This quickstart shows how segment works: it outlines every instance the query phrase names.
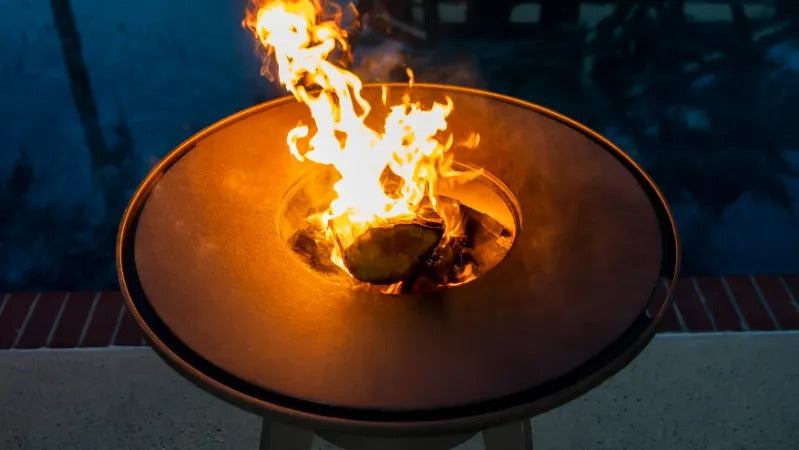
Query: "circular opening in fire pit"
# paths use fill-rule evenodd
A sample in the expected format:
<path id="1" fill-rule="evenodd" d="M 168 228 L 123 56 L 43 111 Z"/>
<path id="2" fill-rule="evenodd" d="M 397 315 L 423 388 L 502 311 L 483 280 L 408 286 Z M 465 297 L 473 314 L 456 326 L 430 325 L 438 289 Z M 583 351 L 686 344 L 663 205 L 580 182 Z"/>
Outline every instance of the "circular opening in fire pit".
<path id="1" fill-rule="evenodd" d="M 441 179 L 436 187 L 435 204 L 426 203 L 415 217 L 384 222 L 353 234 L 349 223 L 328 219 L 323 215 L 335 196 L 333 185 L 338 179 L 337 171 L 327 166 L 310 171 L 295 182 L 283 197 L 278 214 L 278 230 L 282 240 L 305 265 L 318 274 L 335 283 L 393 294 L 429 292 L 470 282 L 494 267 L 507 255 L 521 226 L 518 202 L 508 188 L 492 174 L 466 164 L 455 162 L 452 169 L 476 173 L 471 179 L 452 181 Z"/>

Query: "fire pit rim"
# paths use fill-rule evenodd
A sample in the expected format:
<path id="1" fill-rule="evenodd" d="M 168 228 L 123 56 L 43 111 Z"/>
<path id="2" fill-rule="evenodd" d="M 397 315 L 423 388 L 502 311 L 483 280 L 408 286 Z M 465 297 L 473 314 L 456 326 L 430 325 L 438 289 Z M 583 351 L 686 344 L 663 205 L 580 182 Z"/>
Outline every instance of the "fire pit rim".
<path id="1" fill-rule="evenodd" d="M 121 289 L 128 309 L 144 333 L 152 348 L 174 369 L 201 388 L 208 390 L 230 402 L 260 415 L 273 416 L 282 421 L 317 429 L 373 435 L 421 435 L 445 433 L 470 432 L 498 424 L 543 413 L 585 393 L 626 366 L 652 339 L 657 324 L 671 305 L 679 271 L 681 250 L 675 221 L 663 194 L 647 173 L 628 155 L 617 146 L 589 127 L 548 108 L 501 94 L 472 88 L 437 84 L 415 83 L 414 87 L 475 95 L 531 110 L 563 124 L 591 139 L 613 156 L 631 172 L 652 203 L 659 220 L 665 253 L 661 265 L 661 279 L 669 279 L 665 299 L 653 301 L 657 293 L 653 293 L 644 309 L 622 335 L 602 351 L 570 372 L 534 388 L 499 399 L 494 399 L 474 405 L 464 405 L 429 411 L 397 412 L 336 407 L 293 398 L 252 385 L 217 367 L 197 354 L 173 335 L 149 305 L 137 278 L 133 256 L 134 234 L 142 207 L 153 187 L 166 170 L 178 161 L 208 135 L 250 115 L 295 101 L 292 96 L 285 96 L 255 105 L 228 116 L 199 131 L 166 155 L 148 174 L 139 185 L 124 212 L 117 234 L 116 262 Z M 365 87 L 406 88 L 406 83 L 369 83 Z M 655 314 L 648 312 L 649 304 L 661 305 Z M 140 303 L 144 304 L 149 320 L 145 320 Z"/>

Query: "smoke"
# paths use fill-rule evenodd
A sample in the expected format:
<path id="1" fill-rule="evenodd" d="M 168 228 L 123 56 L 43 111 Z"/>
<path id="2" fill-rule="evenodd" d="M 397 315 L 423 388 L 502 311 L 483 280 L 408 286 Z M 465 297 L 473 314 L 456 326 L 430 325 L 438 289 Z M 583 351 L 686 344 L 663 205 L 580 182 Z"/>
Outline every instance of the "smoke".
<path id="1" fill-rule="evenodd" d="M 410 39 L 406 36 L 397 33 L 393 34 L 384 29 L 368 27 L 369 19 L 368 14 L 362 21 L 362 28 L 353 44 L 353 63 L 351 69 L 365 82 L 407 82 L 406 68 L 412 69 L 416 81 L 420 83 L 437 83 L 479 88 L 487 88 L 487 82 L 480 69 L 480 60 L 470 51 L 454 48 L 451 41 L 431 43 Z"/>
<path id="2" fill-rule="evenodd" d="M 468 87 L 486 89 L 490 87 L 481 70 L 480 60 L 472 53 L 452 51 L 441 47 L 430 49 L 422 49 L 414 51 L 408 65 L 414 70 L 416 80 L 420 83 L 434 83 Z"/>
<path id="3" fill-rule="evenodd" d="M 379 82 L 404 81 L 406 76 L 404 70 L 408 61 L 408 50 L 400 41 L 386 37 L 375 43 L 361 43 L 353 48 L 353 65 L 352 70 L 363 82 Z"/>

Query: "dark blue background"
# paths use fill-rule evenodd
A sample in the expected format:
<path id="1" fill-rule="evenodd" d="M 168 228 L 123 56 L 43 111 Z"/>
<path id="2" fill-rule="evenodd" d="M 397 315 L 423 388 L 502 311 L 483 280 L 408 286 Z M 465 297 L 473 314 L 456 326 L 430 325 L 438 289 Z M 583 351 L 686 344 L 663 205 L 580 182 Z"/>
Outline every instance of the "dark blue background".
<path id="1" fill-rule="evenodd" d="M 699 5 L 688 1 L 679 18 L 661 2 L 585 4 L 580 11 L 580 25 L 543 28 L 534 24 L 482 29 L 442 28 L 436 42 L 415 42 L 397 34 L 388 40 L 364 34 L 356 47 L 356 68 L 369 82 L 399 78 L 395 65 L 410 64 L 418 81 L 462 84 L 497 91 L 547 106 L 581 121 L 615 141 L 655 178 L 674 208 L 685 249 L 684 272 L 693 274 L 768 273 L 799 272 L 799 96 L 799 21 L 790 9 L 776 10 L 770 2 L 754 0 L 745 6 Z M 115 284 L 113 249 L 117 224 L 129 196 L 152 165 L 187 137 L 226 115 L 284 93 L 261 77 L 253 38 L 240 26 L 245 2 L 212 0 L 70 1 L 19 0 L 0 3 L 0 258 L 0 291 L 20 290 L 113 288 Z M 514 20 L 537 16 L 539 5 L 525 5 L 514 11 Z M 447 17 L 460 14 L 457 5 L 441 12 Z"/>

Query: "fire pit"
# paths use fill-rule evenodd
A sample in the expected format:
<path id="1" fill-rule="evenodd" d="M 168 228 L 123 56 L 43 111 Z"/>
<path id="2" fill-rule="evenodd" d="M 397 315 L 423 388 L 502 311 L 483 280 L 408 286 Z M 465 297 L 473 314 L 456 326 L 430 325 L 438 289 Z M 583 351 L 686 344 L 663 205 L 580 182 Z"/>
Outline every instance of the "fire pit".
<path id="1" fill-rule="evenodd" d="M 678 237 L 668 207 L 652 181 L 623 152 L 584 126 L 539 106 L 495 94 L 458 87 L 413 84 L 389 84 L 364 86 L 353 74 L 329 60 L 336 51 L 347 53 L 346 33 L 337 25 L 342 12 L 308 0 L 273 1 L 249 13 L 246 23 L 277 63 L 280 82 L 293 94 L 238 113 L 206 129 L 174 150 L 146 177 L 127 210 L 120 229 L 117 262 L 127 304 L 156 350 L 182 374 L 211 392 L 265 416 L 262 449 L 307 448 L 311 430 L 346 448 L 447 449 L 485 429 L 486 446 L 493 449 L 522 449 L 532 445 L 527 418 L 576 397 L 624 366 L 647 344 L 668 304 L 669 294 L 658 287 L 674 285 L 678 268 Z"/>
<path id="2" fill-rule="evenodd" d="M 413 88 L 423 100 L 447 95 L 458 105 L 450 117 L 451 127 L 479 132 L 485 147 L 462 154 L 461 163 L 481 168 L 503 183 L 497 194 L 475 196 L 501 200 L 518 225 L 512 247 L 497 265 L 469 283 L 428 292 L 396 295 L 355 288 L 327 278 L 310 267 L 286 241 L 285 208 L 295 187 L 318 168 L 298 163 L 286 149 L 285 135 L 298 121 L 309 120 L 307 109 L 290 98 L 278 99 L 235 114 L 199 133 L 168 155 L 145 179 L 127 210 L 121 226 L 117 256 L 121 282 L 128 305 L 156 351 L 186 377 L 217 395 L 265 416 L 319 431 L 390 436 L 468 433 L 540 413 L 580 395 L 628 363 L 648 342 L 669 300 L 657 287 L 664 279 L 673 286 L 677 273 L 678 251 L 676 230 L 666 203 L 650 179 L 624 153 L 589 129 L 544 108 L 500 95 L 449 86 L 418 85 Z M 380 86 L 367 86 L 365 96 L 380 97 Z M 390 94 L 398 94 L 408 86 L 390 85 Z M 498 189 L 490 183 L 479 189 Z"/>

